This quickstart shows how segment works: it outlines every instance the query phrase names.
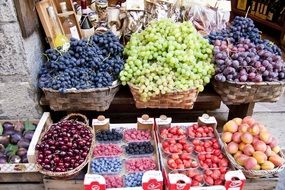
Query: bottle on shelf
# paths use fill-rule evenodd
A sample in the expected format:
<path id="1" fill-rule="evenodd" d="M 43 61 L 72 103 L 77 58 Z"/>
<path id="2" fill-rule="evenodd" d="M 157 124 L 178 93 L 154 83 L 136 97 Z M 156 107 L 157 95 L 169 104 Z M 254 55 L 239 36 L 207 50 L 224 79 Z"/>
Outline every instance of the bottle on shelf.
<path id="1" fill-rule="evenodd" d="M 257 0 L 257 8 L 255 14 L 257 16 L 259 16 L 261 8 L 262 0 Z"/>
<path id="2" fill-rule="evenodd" d="M 284 24 L 285 18 L 285 3 L 284 1 L 283 9 L 282 9 L 278 18 L 277 22 L 282 25 L 283 24 L 284 26 L 285 22 Z"/>
<path id="3" fill-rule="evenodd" d="M 252 15 L 254 15 L 256 10 L 257 2 L 256 0 L 252 0 L 251 4 L 250 13 Z"/>
<path id="4" fill-rule="evenodd" d="M 265 0 L 261 0 L 260 3 L 260 8 L 258 14 L 259 17 L 262 18 L 263 10 L 264 10 Z"/>
<path id="5" fill-rule="evenodd" d="M 270 7 L 267 14 L 267 20 L 272 21 L 273 19 L 274 14 L 276 9 L 276 6 L 279 0 L 275 0 Z"/>
<path id="6" fill-rule="evenodd" d="M 268 13 L 268 8 L 270 4 L 271 1 L 270 0 L 266 0 L 264 6 L 262 14 L 262 18 L 265 19 L 266 19 L 267 11 Z"/>
<path id="7" fill-rule="evenodd" d="M 48 6 L 47 9 L 48 14 L 50 18 L 51 24 L 53 35 L 54 36 L 52 40 L 53 44 L 55 48 L 64 46 L 64 45 L 69 43 L 69 41 L 67 37 L 63 34 L 60 28 L 60 26 L 57 20 L 54 8 L 52 6 Z"/>
<path id="8" fill-rule="evenodd" d="M 270 9 L 269 9 L 267 17 L 267 20 L 274 22 L 277 22 L 278 18 L 279 17 L 281 12 L 283 8 L 282 3 L 282 1 L 278 0 L 276 0 Z"/>
<path id="9" fill-rule="evenodd" d="M 66 14 L 66 16 L 64 16 L 64 20 L 62 24 L 65 35 L 70 39 L 70 38 L 74 38 L 79 40 L 80 38 L 78 30 L 76 24 L 76 22 L 70 18 L 70 15 Z M 62 12 L 62 13 L 66 13 L 68 12 L 67 9 L 66 2 L 61 2 L 60 5 Z"/>
<path id="10" fill-rule="evenodd" d="M 80 21 L 80 26 L 82 33 L 83 37 L 87 38 L 88 37 L 92 36 L 93 35 L 95 31 L 93 26 L 90 20 L 89 20 L 87 8 L 87 0 L 81 0 L 81 7 L 82 13 Z"/>

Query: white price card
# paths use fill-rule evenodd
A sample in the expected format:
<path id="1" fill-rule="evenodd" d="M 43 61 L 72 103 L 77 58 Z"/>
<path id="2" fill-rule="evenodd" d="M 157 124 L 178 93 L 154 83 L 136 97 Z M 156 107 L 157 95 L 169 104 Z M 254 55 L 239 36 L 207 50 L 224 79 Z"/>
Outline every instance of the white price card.
<path id="1" fill-rule="evenodd" d="M 126 0 L 126 10 L 142 10 L 146 9 L 144 7 L 144 0 Z"/>

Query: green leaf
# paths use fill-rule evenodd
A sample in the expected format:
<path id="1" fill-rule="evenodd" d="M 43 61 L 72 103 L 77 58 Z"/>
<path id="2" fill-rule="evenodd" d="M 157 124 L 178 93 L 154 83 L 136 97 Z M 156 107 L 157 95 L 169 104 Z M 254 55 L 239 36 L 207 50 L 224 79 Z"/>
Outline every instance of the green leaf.
<path id="1" fill-rule="evenodd" d="M 34 126 L 33 123 L 28 120 L 27 119 L 24 123 L 25 132 L 26 131 L 34 131 L 36 128 L 35 124 Z"/>
<path id="2" fill-rule="evenodd" d="M 16 153 L 18 150 L 18 146 L 17 145 L 9 144 L 8 145 L 5 150 L 6 154 L 10 156 L 16 155 Z"/>
<path id="3" fill-rule="evenodd" d="M 4 134 L 3 133 L 3 127 L 1 123 L 0 124 L 0 135 Z"/>

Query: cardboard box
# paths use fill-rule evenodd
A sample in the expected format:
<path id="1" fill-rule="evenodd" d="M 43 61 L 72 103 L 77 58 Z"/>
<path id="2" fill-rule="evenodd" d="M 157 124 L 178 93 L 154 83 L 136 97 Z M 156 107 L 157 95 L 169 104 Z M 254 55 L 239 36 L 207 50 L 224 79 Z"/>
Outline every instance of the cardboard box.
<path id="1" fill-rule="evenodd" d="M 168 168 L 165 163 L 164 154 L 162 150 L 161 142 L 161 138 L 159 136 L 159 131 L 160 127 L 163 127 L 184 126 L 188 127 L 194 124 L 195 122 L 185 123 L 171 123 L 172 119 L 163 117 L 161 118 L 156 118 L 156 125 L 157 131 L 156 129 L 158 140 L 158 144 L 159 149 L 163 175 L 165 178 L 164 183 L 165 181 L 165 186 L 167 190 L 223 190 L 242 190 L 245 183 L 245 177 L 241 171 L 228 171 L 225 176 L 225 184 L 223 185 L 211 186 L 195 187 L 191 187 L 191 179 L 185 175 L 183 174 L 173 174 L 169 173 L 171 172 Z M 201 124 L 205 124 L 213 126 L 215 132 L 216 129 L 217 123 L 216 118 L 212 117 L 207 116 L 209 115 L 204 114 L 203 116 L 199 117 L 197 122 L 196 123 Z M 217 138 L 216 136 L 217 140 L 219 140 L 218 136 Z"/>
<path id="2" fill-rule="evenodd" d="M 118 129 L 122 130 L 136 128 L 134 129 L 150 130 L 152 136 L 154 148 L 155 148 L 154 153 L 154 157 L 156 161 L 157 166 L 157 170 L 153 170 L 144 172 L 142 179 L 142 187 L 135 187 L 113 188 L 106 188 L 106 182 L 103 176 L 96 174 L 92 174 L 90 170 L 90 162 L 88 166 L 88 171 L 85 177 L 84 182 L 84 186 L 85 190 L 128 190 L 142 189 L 147 190 L 163 190 L 163 178 L 162 173 L 160 168 L 159 157 L 159 151 L 158 153 L 156 134 L 154 128 L 155 127 L 154 122 L 154 118 L 138 118 L 136 123 L 109 124 L 109 120 L 102 117 L 92 121 L 92 125 L 96 134 L 96 131 L 104 129 Z"/>

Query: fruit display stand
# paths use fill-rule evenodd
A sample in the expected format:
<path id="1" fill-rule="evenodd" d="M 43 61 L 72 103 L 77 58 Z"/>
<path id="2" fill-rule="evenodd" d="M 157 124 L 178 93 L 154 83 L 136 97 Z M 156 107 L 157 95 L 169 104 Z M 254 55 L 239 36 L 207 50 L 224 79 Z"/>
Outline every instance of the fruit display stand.
<path id="1" fill-rule="evenodd" d="M 42 176 L 38 171 L 34 163 L 21 163 L 13 164 L 7 163 L 5 164 L 0 164 L 0 190 L 5 189 L 9 189 L 13 190 L 21 187 L 29 187 L 32 189 L 39 189 L 43 187 L 41 183 L 42 183 Z M 14 125 L 18 122 L 24 123 L 20 120 L 0 120 L 0 125 L 3 125 L 4 122 L 8 122 L 13 124 Z M 33 123 L 34 125 L 38 125 L 39 120 L 30 120 L 29 122 Z"/>
<path id="2" fill-rule="evenodd" d="M 213 81 L 213 85 L 218 94 L 220 94 L 221 97 L 224 103 L 228 105 L 235 105 L 254 102 L 277 102 L 284 92 L 285 88 L 285 81 L 271 82 L 262 82 L 258 83 L 250 82 L 231 82 L 227 81 L 225 82 Z"/>
<path id="3" fill-rule="evenodd" d="M 186 114 L 194 119 L 200 116 L 196 114 L 195 111 L 214 110 L 219 109 L 221 104 L 221 97 L 215 92 L 211 86 L 206 86 L 204 91 L 199 94 L 192 110 L 174 109 L 136 109 L 135 102 L 131 93 L 128 87 L 121 87 L 111 103 L 110 108 L 103 113 L 108 117 L 111 117 L 112 119 L 117 121 L 124 120 L 131 120 L 129 119 L 135 120 L 138 115 L 142 115 L 143 113 L 147 113 L 153 116 L 159 117 L 161 114 L 165 114 L 174 117 L 177 119 L 184 119 Z M 252 115 L 254 106 L 254 103 L 250 103 L 248 104 L 232 105 L 228 105 L 229 111 L 229 117 L 227 118 L 243 117 L 247 115 Z M 50 106 L 49 102 L 46 98 L 44 94 L 43 94 L 40 100 L 40 104 L 43 106 Z M 57 111 L 64 111 L 71 112 L 75 110 L 71 109 L 60 109 Z M 84 108 L 87 111 L 91 109 L 89 106 Z M 82 112 L 83 110 L 78 109 Z"/>
<path id="4" fill-rule="evenodd" d="M 48 102 L 49 100 L 49 104 L 52 110 L 58 111 L 65 110 L 87 110 L 104 111 L 108 109 L 115 95 L 119 89 L 120 85 L 119 83 L 115 82 L 113 86 L 109 87 L 93 89 L 79 90 L 70 90 L 66 93 L 62 93 L 56 90 L 44 88 L 43 91 L 45 93 L 45 97 Z"/>
<path id="5" fill-rule="evenodd" d="M 183 144 L 182 154 L 172 153 L 177 155 L 190 154 L 191 157 L 198 159 L 199 163 L 198 167 L 186 167 L 186 162 L 183 161 L 185 169 L 171 169 L 169 163 L 170 159 L 166 162 L 167 155 L 165 151 L 164 143 L 162 144 L 164 137 L 161 133 L 165 129 L 170 130 L 177 127 L 180 129 L 189 130 L 194 123 L 172 123 L 172 119 L 165 116 L 161 116 L 160 118 L 156 118 L 157 133 L 159 144 L 159 149 L 161 160 L 162 169 L 165 180 L 165 185 L 168 190 L 181 189 L 185 190 L 192 189 L 198 189 L 196 190 L 205 189 L 222 189 L 229 189 L 233 188 L 242 190 L 245 183 L 245 177 L 241 171 L 239 170 L 228 171 L 223 174 L 224 180 L 222 181 L 217 175 L 216 180 L 221 180 L 219 183 L 221 185 L 210 185 L 206 183 L 205 177 L 202 176 L 202 180 L 198 180 L 197 175 L 208 175 L 206 171 L 208 170 L 213 171 L 218 169 L 203 169 L 201 164 L 200 155 L 208 152 L 201 152 L 196 156 L 193 150 L 197 151 L 196 147 L 189 152 L 185 148 Z M 198 124 L 214 128 L 216 128 L 217 123 L 215 118 L 204 115 L 198 119 Z M 193 170 L 197 170 L 199 174 L 194 174 L 192 179 L 185 175 L 184 176 L 185 172 L 191 175 L 189 171 Z M 184 138 L 189 138 L 187 133 L 185 132 L 178 141 L 179 142 Z M 208 133 L 209 137 L 203 138 L 207 140 L 215 136 L 211 133 L 215 130 L 213 129 L 212 132 Z M 195 179 L 198 183 L 194 186 L 193 179 Z M 230 166 L 226 166 L 224 165 L 226 169 L 230 169 Z M 198 140 L 194 137 L 191 137 L 192 140 Z M 194 141 L 190 141 L 190 145 L 194 145 L 191 143 Z M 174 138 L 169 136 L 168 135 L 169 139 Z M 220 151 L 220 149 L 214 149 Z M 219 165 L 221 169 L 222 165 Z M 222 174 L 219 172 L 220 176 Z"/>
<path id="6" fill-rule="evenodd" d="M 72 190 L 83 190 L 84 188 L 83 182 L 84 176 L 86 172 L 87 171 L 83 170 L 79 173 L 79 175 L 72 179 L 66 180 L 58 180 L 47 177 L 44 177 L 43 182 L 43 183 L 45 190 L 67 190 L 65 189 Z"/>
<path id="7" fill-rule="evenodd" d="M 123 181 L 120 187 L 114 188 L 116 187 L 108 188 L 107 185 L 106 175 L 113 176 L 110 173 L 105 175 L 94 174 L 91 168 L 91 163 L 89 163 L 87 174 L 85 175 L 84 184 L 85 190 L 91 190 L 95 189 L 102 190 L 109 189 L 116 190 L 124 190 L 141 189 L 148 190 L 152 189 L 163 190 L 163 179 L 162 174 L 160 169 L 159 156 L 157 145 L 157 141 L 156 136 L 154 129 L 154 118 L 150 118 L 146 115 L 143 115 L 142 118 L 137 118 L 137 123 L 132 123 L 110 124 L 108 119 L 103 116 L 99 116 L 97 119 L 93 119 L 92 124 L 95 130 L 96 134 L 103 131 L 113 131 L 122 132 L 123 138 L 124 140 L 117 141 L 117 145 L 122 145 L 121 143 L 126 144 L 123 142 L 131 142 L 127 140 L 127 131 L 141 131 L 150 132 L 150 141 L 154 147 L 154 152 L 150 155 L 136 155 L 130 156 L 127 152 L 123 151 L 123 154 L 118 155 L 114 157 L 107 157 L 110 158 L 117 158 L 122 159 L 123 163 L 119 172 L 113 175 L 114 176 L 119 176 Z M 147 165 L 147 161 L 143 163 L 139 170 L 132 170 L 128 169 L 127 162 L 137 159 L 144 159 L 149 158 L 154 159 L 155 165 L 156 165 L 155 170 L 140 170 Z M 141 186 L 129 186 L 127 182 L 127 176 L 132 174 L 132 172 L 143 172 L 142 177 L 140 182 Z M 100 143 L 114 143 L 114 141 L 108 141 L 106 142 L 97 140 L 97 146 Z M 108 158 L 103 156 L 104 157 L 96 157 L 95 159 Z M 131 141 L 134 142 L 146 142 L 144 141 Z M 130 136 L 128 138 L 132 138 L 135 136 Z M 113 186 L 115 184 L 108 184 Z"/>

